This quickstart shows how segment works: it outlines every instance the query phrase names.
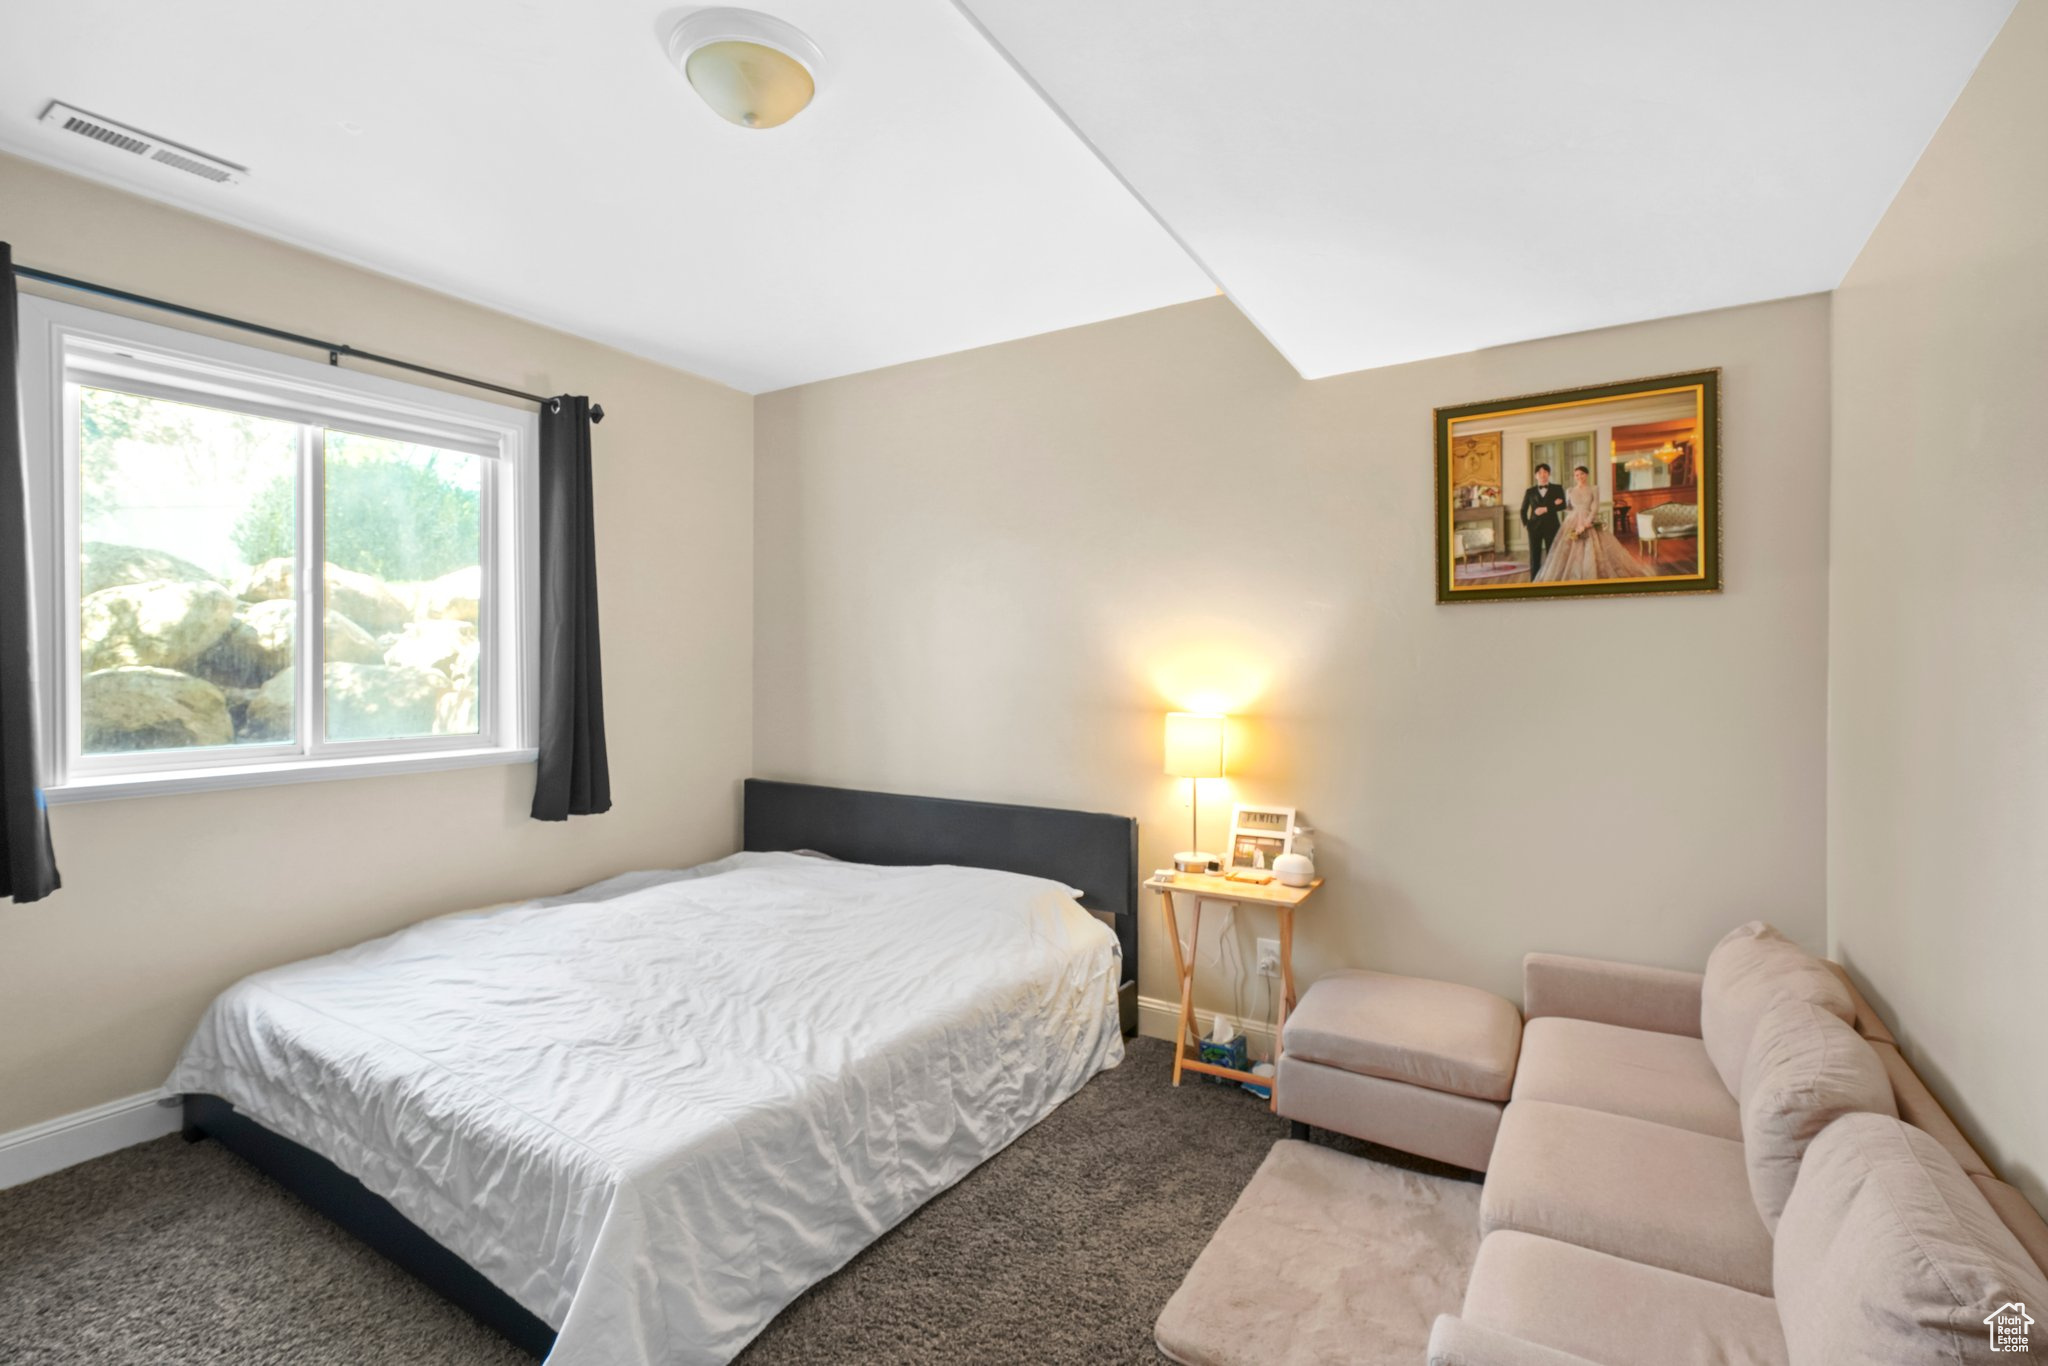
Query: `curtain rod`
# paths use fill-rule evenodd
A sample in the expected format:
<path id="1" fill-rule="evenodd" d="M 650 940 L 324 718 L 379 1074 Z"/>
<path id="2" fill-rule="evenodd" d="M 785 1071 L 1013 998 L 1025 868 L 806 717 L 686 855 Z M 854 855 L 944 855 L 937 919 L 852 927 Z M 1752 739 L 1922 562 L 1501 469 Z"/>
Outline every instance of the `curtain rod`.
<path id="1" fill-rule="evenodd" d="M 13 266 L 14 274 L 49 284 L 122 301 L 327 352 L 329 364 L 337 367 L 342 357 L 395 368 L 509 396 L 552 408 L 557 400 L 513 388 L 280 329 L 18 264 Z M 603 421 L 602 405 L 593 404 L 590 410 L 592 423 Z"/>

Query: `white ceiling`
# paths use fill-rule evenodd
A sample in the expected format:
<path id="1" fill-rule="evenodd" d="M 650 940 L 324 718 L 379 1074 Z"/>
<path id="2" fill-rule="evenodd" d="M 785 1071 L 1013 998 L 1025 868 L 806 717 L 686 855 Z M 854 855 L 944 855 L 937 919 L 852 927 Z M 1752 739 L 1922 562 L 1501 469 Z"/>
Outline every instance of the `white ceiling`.
<path id="1" fill-rule="evenodd" d="M 714 116 L 665 58 L 661 40 L 679 9 L 625 0 L 0 0 L 0 147 L 757 392 L 1209 296 L 1215 287 L 947 0 L 757 0 L 804 30 L 824 49 L 828 75 L 811 110 L 779 130 L 745 131 Z M 53 97 L 253 168 L 244 184 L 219 188 L 35 122 Z M 270 321 L 293 325 L 288 298 Z"/>
<path id="2" fill-rule="evenodd" d="M 959 0 L 1166 223 L 1303 376 L 1317 377 L 1537 337 L 1834 288 L 1845 272 L 2012 7 L 2013 0 L 1265 0 Z"/>
<path id="3" fill-rule="evenodd" d="M 651 0 L 0 0 L 0 147 L 758 392 L 1207 296 L 1218 282 L 1303 374 L 1313 377 L 1546 335 L 1831 288 L 1839 281 L 2015 0 L 1431 0 L 861 0 L 751 0 L 810 33 L 827 57 L 815 107 L 782 129 L 750 133 L 712 116 L 665 60 L 659 39 L 678 12 Z M 216 188 L 35 123 L 53 97 L 252 167 L 243 185 Z"/>

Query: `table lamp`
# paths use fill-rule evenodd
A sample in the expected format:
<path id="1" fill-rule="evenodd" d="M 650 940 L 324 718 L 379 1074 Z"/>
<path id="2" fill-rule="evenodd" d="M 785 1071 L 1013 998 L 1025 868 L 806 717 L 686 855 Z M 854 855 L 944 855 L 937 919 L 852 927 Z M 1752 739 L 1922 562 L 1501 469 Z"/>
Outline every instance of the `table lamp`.
<path id="1" fill-rule="evenodd" d="M 1175 855 L 1175 868 L 1180 871 L 1206 871 L 1221 862 L 1216 856 L 1199 849 L 1199 780 L 1219 777 L 1226 775 L 1226 719 L 1223 715 L 1175 712 L 1166 714 L 1164 736 L 1165 774 L 1191 781 L 1191 833 L 1190 848 Z"/>

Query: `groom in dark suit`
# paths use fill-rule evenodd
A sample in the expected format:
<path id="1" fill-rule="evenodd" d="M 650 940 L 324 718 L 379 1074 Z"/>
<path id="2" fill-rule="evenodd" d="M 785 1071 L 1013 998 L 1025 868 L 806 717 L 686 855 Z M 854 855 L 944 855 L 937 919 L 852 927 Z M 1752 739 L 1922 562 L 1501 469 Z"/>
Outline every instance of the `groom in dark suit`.
<path id="1" fill-rule="evenodd" d="M 1535 483 L 1525 491 L 1520 510 L 1520 521 L 1527 530 L 1530 546 L 1529 574 L 1532 582 L 1540 570 L 1558 532 L 1561 517 L 1566 507 L 1566 498 L 1562 486 L 1550 482 L 1551 470 L 1547 464 L 1538 464 L 1533 471 Z"/>

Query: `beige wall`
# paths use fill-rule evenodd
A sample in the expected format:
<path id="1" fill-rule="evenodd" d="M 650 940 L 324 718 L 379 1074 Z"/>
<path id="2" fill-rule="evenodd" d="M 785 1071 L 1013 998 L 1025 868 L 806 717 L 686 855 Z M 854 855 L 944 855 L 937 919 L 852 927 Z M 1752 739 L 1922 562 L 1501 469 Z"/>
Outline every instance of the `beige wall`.
<path id="1" fill-rule="evenodd" d="M 1834 946 L 1901 1034 L 1907 1054 L 2006 1177 L 2048 1206 L 2048 1102 L 2039 999 L 2048 963 L 2048 573 L 2041 532 L 2048 509 L 2048 436 L 2040 424 L 2048 361 L 2048 5 L 2021 3 L 1834 297 L 1834 459 L 1831 657 L 1830 928 Z"/>
<path id="2" fill-rule="evenodd" d="M 1815 297 L 1586 334 L 1304 383 L 1223 298 L 763 396 L 756 406 L 756 769 L 769 776 L 1111 810 L 1139 816 L 1147 869 L 1188 841 L 1183 785 L 1160 776 L 1161 713 L 1213 693 L 1248 718 L 1238 797 L 1297 803 L 1316 827 L 1325 888 L 1306 912 L 1297 959 L 1307 975 L 1350 963 L 1463 980 L 1519 996 L 1520 955 L 1544 948 L 1695 967 L 1727 927 L 1758 914 L 1822 948 L 1828 419 L 1828 302 Z M 1714 365 L 1724 367 L 1728 591 L 1716 596 L 1438 607 L 1432 600 L 1432 406 Z M 1149 903 L 1141 948 L 1143 993 L 1169 996 L 1172 971 Z M 1230 796 L 1204 790 L 1205 844 L 1221 845 Z M 1205 967 L 1204 1002 L 1229 1004 L 1221 976 Z M 1244 1013 L 1264 1011 L 1258 978 L 1245 978 Z"/>
<path id="3" fill-rule="evenodd" d="M 606 816 L 550 825 L 530 821 L 531 766 L 63 806 L 52 817 L 66 888 L 43 904 L 0 903 L 0 1133 L 156 1086 L 208 998 L 245 972 L 361 940 L 437 912 L 571 887 L 623 868 L 681 864 L 730 851 L 736 836 L 736 783 L 749 769 L 752 401 L 743 394 L 648 362 L 0 155 L 0 233 L 14 244 L 17 261 L 348 342 L 540 392 L 589 392 L 608 412 L 594 439 L 607 700 L 616 809 Z"/>

